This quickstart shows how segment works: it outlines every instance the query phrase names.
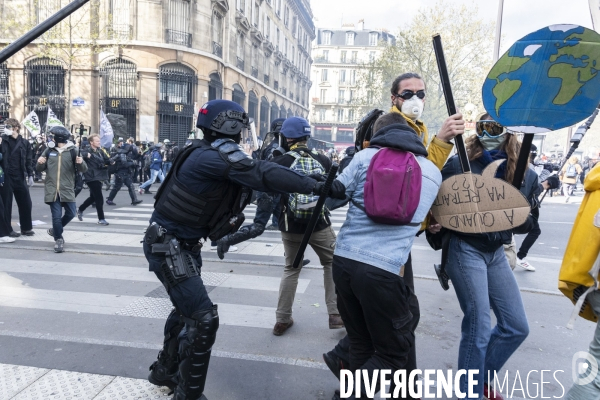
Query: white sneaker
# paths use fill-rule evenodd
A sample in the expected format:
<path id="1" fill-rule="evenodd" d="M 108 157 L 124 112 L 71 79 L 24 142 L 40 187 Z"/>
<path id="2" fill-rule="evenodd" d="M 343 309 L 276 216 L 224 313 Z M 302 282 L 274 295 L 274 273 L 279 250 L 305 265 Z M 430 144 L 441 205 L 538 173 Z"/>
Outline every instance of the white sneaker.
<path id="1" fill-rule="evenodd" d="M 522 268 L 528 271 L 533 272 L 536 270 L 534 266 L 533 266 L 525 260 L 517 259 L 517 265 Z"/>
<path id="2" fill-rule="evenodd" d="M 11 243 L 16 241 L 16 239 L 8 236 L 3 236 L 5 237 L 0 237 L 0 243 Z M 237 248 L 236 249 L 237 251 Z"/>

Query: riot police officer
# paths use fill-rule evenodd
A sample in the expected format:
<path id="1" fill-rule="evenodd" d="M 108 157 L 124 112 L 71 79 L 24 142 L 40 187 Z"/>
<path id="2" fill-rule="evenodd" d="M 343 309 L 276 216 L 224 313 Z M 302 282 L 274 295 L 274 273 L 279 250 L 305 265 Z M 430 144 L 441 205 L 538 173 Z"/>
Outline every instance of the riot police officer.
<path id="1" fill-rule="evenodd" d="M 210 300 L 200 274 L 201 264 L 200 239 L 217 240 L 237 230 L 244 220 L 242 211 L 251 199 L 251 189 L 279 193 L 298 192 L 306 194 L 322 190 L 322 183 L 308 176 L 302 176 L 276 164 L 250 158 L 239 145 L 242 130 L 248 128 L 248 117 L 243 108 L 234 102 L 225 100 L 208 101 L 200 110 L 196 126 L 204 132 L 204 140 L 196 139 L 189 145 L 182 149 L 164 183 L 157 193 L 155 207 L 144 241 L 144 250 L 150 268 L 164 285 L 175 308 L 166 320 L 164 344 L 148 378 L 151 383 L 172 388 L 176 400 L 190 400 L 205 399 L 203 393 L 211 351 L 219 324 L 217 306 Z"/>
<path id="2" fill-rule="evenodd" d="M 115 155 L 110 158 L 116 163 L 115 182 L 114 186 L 106 200 L 106 204 L 111 205 L 116 205 L 113 201 L 115 197 L 124 184 L 128 189 L 131 200 L 131 205 L 136 205 L 143 202 L 143 200 L 138 200 L 134 186 L 132 176 L 135 169 L 135 160 L 138 155 L 138 150 L 134 145 L 124 142 L 123 138 L 119 138 L 118 144 L 115 150 Z"/>

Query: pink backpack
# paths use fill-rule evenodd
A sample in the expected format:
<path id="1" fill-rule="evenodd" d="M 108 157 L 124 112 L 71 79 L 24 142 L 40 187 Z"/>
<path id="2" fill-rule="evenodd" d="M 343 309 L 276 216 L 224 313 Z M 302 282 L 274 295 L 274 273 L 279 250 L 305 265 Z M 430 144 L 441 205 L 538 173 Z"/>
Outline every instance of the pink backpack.
<path id="1" fill-rule="evenodd" d="M 390 225 L 404 225 L 417 226 L 421 223 L 410 223 L 419 205 L 422 181 L 422 174 L 420 166 L 414 154 L 405 151 L 389 148 L 382 148 L 372 157 L 367 173 L 364 188 L 364 208 L 353 202 L 369 216 L 374 222 Z"/>

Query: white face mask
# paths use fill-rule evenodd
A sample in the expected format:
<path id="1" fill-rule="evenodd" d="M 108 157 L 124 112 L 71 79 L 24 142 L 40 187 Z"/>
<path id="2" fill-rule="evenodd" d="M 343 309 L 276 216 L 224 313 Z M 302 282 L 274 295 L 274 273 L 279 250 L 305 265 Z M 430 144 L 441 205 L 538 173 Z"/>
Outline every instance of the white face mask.
<path id="1" fill-rule="evenodd" d="M 9 136 L 13 134 L 13 133 L 12 129 L 5 127 L 4 130 L 4 134 L 9 135 Z"/>
<path id="2" fill-rule="evenodd" d="M 420 99 L 415 95 L 411 99 L 403 101 L 401 108 L 402 113 L 413 120 L 413 121 L 418 119 L 421 117 L 424 107 L 424 103 L 422 99 Z"/>

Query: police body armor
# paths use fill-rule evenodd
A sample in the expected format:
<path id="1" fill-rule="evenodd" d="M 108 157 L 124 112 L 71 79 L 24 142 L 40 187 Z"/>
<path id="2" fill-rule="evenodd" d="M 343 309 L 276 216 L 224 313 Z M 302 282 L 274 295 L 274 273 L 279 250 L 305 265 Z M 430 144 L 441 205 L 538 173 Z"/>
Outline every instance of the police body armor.
<path id="1" fill-rule="evenodd" d="M 239 145 L 230 139 L 219 139 L 211 143 L 204 140 L 194 139 L 192 143 L 181 151 L 175 159 L 171 173 L 167 175 L 165 183 L 161 186 L 156 195 L 155 210 L 174 221 L 185 226 L 194 227 L 208 227 L 210 231 L 208 236 L 213 242 L 230 233 L 237 231 L 244 221 L 244 216 L 242 212 L 251 199 L 252 191 L 226 179 L 231 168 L 247 168 L 252 166 L 253 162 L 243 151 Z M 228 166 L 223 170 L 223 182 L 215 189 L 207 193 L 197 194 L 188 189 L 186 185 L 178 179 L 178 172 L 183 163 L 194 150 L 208 147 L 218 152 Z"/>

